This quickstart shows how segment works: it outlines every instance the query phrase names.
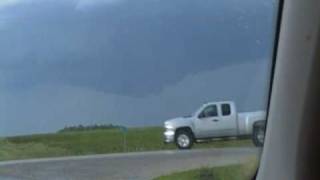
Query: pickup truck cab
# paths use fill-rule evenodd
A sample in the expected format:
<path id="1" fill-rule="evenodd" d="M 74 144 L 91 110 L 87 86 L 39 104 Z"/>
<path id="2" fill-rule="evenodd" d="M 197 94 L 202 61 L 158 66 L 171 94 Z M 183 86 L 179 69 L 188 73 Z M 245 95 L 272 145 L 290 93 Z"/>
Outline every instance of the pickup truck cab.
<path id="1" fill-rule="evenodd" d="M 212 102 L 204 104 L 196 111 L 193 115 L 184 117 L 180 117 L 165 121 L 164 124 L 165 130 L 164 135 L 164 139 L 165 143 L 175 143 L 181 149 L 187 149 L 192 147 L 193 143 L 198 141 L 202 139 L 207 139 L 225 137 L 231 137 L 246 136 L 254 134 L 257 134 L 256 140 L 264 141 L 264 137 L 262 137 L 261 133 L 253 133 L 253 130 L 256 123 L 260 123 L 266 121 L 266 112 L 264 111 L 247 112 L 239 113 L 237 111 L 235 103 L 231 101 L 224 101 L 222 102 Z"/>

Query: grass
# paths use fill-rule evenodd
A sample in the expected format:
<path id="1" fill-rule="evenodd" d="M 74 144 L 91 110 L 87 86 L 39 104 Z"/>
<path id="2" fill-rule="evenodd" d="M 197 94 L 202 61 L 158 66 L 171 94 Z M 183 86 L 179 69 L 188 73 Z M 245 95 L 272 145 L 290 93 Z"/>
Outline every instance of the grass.
<path id="1" fill-rule="evenodd" d="M 0 139 L 0 161 L 7 160 L 28 159 L 33 158 L 54 157 L 80 155 L 100 154 L 126 152 L 147 151 L 158 150 L 173 149 L 177 148 L 172 144 L 164 145 L 162 136 L 163 130 L 161 127 L 147 127 L 145 128 L 130 128 L 127 133 L 127 148 L 124 150 L 123 139 L 124 135 L 120 130 L 116 129 L 98 130 L 75 132 L 56 133 L 11 137 Z M 216 142 L 196 144 L 193 148 L 224 147 L 235 147 L 252 146 L 251 139 L 245 139 L 243 140 L 215 141 Z"/>
<path id="2" fill-rule="evenodd" d="M 245 180 L 252 179 L 253 175 L 253 174 L 256 170 L 258 163 L 257 157 L 252 157 L 247 163 L 238 165 L 234 165 L 222 167 L 208 168 L 208 167 L 192 170 L 181 172 L 174 173 L 169 175 L 162 176 L 154 179 L 155 180 Z"/>

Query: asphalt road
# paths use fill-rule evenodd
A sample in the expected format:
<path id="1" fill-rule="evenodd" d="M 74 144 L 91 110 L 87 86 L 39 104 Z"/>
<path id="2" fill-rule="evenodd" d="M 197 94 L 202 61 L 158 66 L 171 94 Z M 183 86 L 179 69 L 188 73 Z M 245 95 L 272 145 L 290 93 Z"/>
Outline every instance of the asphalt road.
<path id="1" fill-rule="evenodd" d="M 56 158 L 48 159 L 40 159 L 20 161 L 16 161 L 0 162 L 0 179 L 3 180 L 110 180 L 148 180 L 158 176 L 174 172 L 192 169 L 207 166 L 209 167 L 243 163 L 251 156 L 259 155 L 259 149 L 253 148 L 223 148 L 219 149 L 211 149 L 195 150 L 177 151 L 179 150 L 150 152 L 128 153 L 118 154 L 98 155 L 75 157 Z"/>

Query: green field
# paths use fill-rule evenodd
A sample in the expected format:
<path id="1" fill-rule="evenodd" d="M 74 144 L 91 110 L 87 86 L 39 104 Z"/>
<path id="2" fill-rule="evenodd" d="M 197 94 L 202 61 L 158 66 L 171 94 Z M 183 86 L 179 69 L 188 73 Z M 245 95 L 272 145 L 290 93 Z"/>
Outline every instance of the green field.
<path id="1" fill-rule="evenodd" d="M 155 180 L 245 180 L 252 179 L 253 175 L 254 174 L 256 170 L 258 165 L 258 161 L 256 157 L 252 157 L 247 163 L 243 164 L 228 166 L 223 167 L 207 168 L 203 168 L 187 171 L 174 173 L 169 175 L 162 176 L 154 179 Z"/>
<path id="2" fill-rule="evenodd" d="M 10 137 L 0 139 L 0 160 L 11 160 L 50 157 L 67 156 L 81 155 L 100 154 L 125 152 L 146 151 L 172 149 L 177 148 L 172 144 L 164 145 L 162 136 L 163 130 L 161 127 L 149 127 L 145 128 L 130 128 L 127 133 L 127 145 L 125 149 L 123 141 L 124 135 L 119 129 L 99 130 L 95 130 L 76 132 L 70 132 L 34 135 Z M 253 146 L 250 139 L 244 139 L 240 140 L 216 141 L 207 143 L 196 144 L 193 148 L 222 147 L 232 147 Z"/>

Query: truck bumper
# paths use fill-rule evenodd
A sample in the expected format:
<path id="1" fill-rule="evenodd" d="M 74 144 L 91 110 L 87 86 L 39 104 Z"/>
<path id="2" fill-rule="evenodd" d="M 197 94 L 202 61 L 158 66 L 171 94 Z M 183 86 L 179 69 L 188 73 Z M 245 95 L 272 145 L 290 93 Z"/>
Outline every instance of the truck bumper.
<path id="1" fill-rule="evenodd" d="M 164 143 L 173 143 L 174 142 L 174 138 L 175 134 L 174 130 L 167 130 L 169 129 L 165 130 L 164 134 L 163 132 L 164 138 Z"/>

